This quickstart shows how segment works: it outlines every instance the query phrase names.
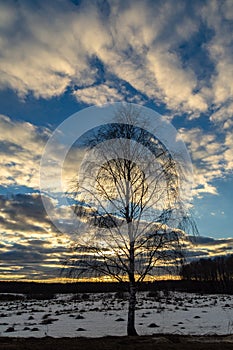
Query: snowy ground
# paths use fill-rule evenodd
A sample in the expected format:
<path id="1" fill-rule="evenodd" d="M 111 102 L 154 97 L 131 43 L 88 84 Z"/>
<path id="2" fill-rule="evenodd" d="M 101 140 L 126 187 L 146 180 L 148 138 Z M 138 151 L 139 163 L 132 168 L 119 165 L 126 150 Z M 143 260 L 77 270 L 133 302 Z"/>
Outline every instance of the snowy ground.
<path id="1" fill-rule="evenodd" d="M 76 336 L 95 337 L 101 337 L 107 335 L 116 335 L 121 336 L 126 334 L 127 306 L 127 300 L 117 293 L 97 294 L 57 295 L 55 299 L 42 301 L 32 300 L 0 301 L 0 336 L 29 337 L 43 337 L 47 335 L 54 337 L 72 337 Z M 136 327 L 140 335 L 148 335 L 157 333 L 186 334 L 194 335 L 229 334 L 233 333 L 233 296 L 227 295 L 202 295 L 186 293 L 159 293 L 141 292 L 138 296 L 138 301 L 136 313 Z"/>

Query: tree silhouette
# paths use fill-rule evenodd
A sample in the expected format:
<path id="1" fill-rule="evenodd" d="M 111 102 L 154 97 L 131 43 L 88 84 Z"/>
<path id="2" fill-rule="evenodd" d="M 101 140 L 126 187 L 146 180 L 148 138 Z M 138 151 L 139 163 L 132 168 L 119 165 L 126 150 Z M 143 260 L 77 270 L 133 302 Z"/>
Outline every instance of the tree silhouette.
<path id="1" fill-rule="evenodd" d="M 135 322 L 135 313 L 137 284 L 150 276 L 155 276 L 157 266 L 165 265 L 172 268 L 183 259 L 183 241 L 185 237 L 185 228 L 195 229 L 180 196 L 180 188 L 183 176 L 180 166 L 163 143 L 147 130 L 147 119 L 140 127 L 136 125 L 136 121 L 143 118 L 140 109 L 130 106 L 123 106 L 116 111 L 114 123 L 104 125 L 86 136 L 85 145 L 87 149 L 87 155 L 80 169 L 79 181 L 75 183 L 74 191 L 76 200 L 75 211 L 80 221 L 80 231 L 74 244 L 72 257 L 67 261 L 69 276 L 107 276 L 118 281 L 129 281 L 129 298 L 127 335 L 136 335 Z"/>
<path id="2" fill-rule="evenodd" d="M 190 262 L 190 263 L 183 265 L 180 271 L 180 275 L 183 280 L 191 281 L 210 282 L 217 283 L 218 281 L 222 287 L 227 287 L 228 283 L 233 280 L 233 255 L 228 255 L 224 256 L 219 256 L 211 258 L 203 258 L 196 260 Z"/>

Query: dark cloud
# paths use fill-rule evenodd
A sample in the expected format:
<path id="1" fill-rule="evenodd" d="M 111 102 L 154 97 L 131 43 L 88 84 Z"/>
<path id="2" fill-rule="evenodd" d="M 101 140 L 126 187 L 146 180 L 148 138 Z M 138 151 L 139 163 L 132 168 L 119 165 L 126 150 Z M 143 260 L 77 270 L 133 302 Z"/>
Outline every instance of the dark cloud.
<path id="1" fill-rule="evenodd" d="M 187 250 L 189 251 L 185 251 L 185 258 L 189 260 L 191 260 L 195 258 L 208 257 L 208 251 L 200 250 L 197 251 L 193 250 Z"/>
<path id="2" fill-rule="evenodd" d="M 191 243 L 192 242 L 194 244 L 208 244 L 213 243 L 216 241 L 213 238 L 200 236 L 190 236 L 188 237 Z"/>
<path id="3" fill-rule="evenodd" d="M 204 258 L 210 258 L 216 256 L 225 255 L 231 253 L 231 252 L 233 248 L 233 239 L 215 239 L 210 237 L 196 236 L 197 237 L 189 236 L 187 242 L 187 246 L 185 255 L 188 261 L 195 259 Z"/>
<path id="4" fill-rule="evenodd" d="M 10 251 L 5 252 L 1 254 L 0 255 L 0 260 L 5 261 L 9 261 L 13 263 L 18 263 L 22 266 L 25 262 L 29 262 L 32 264 L 42 262 L 44 257 L 43 255 L 37 252 L 33 251 L 26 251 L 26 252 L 23 250 L 12 250 Z"/>
<path id="5" fill-rule="evenodd" d="M 0 255 L 0 275 L 4 275 L 11 276 L 16 274 L 20 277 L 22 275 L 26 275 L 26 279 L 39 279 L 58 278 L 60 275 L 62 262 L 61 262 L 67 253 L 67 248 L 62 246 L 53 248 L 50 244 L 49 248 L 43 246 L 49 242 L 38 240 L 29 240 L 22 244 L 16 243 L 12 245 L 7 247 Z"/>
<path id="6" fill-rule="evenodd" d="M 0 206 L 1 210 L 0 215 L 0 224 L 2 224 L 2 230 L 7 230 L 29 232 L 45 232 L 43 225 L 52 226 L 52 224 L 48 218 L 45 210 L 43 204 L 42 200 L 41 195 L 37 194 L 27 194 L 29 195 L 22 194 L 18 194 L 10 197 L 6 196 L 0 196 Z M 50 199 L 45 198 L 46 202 Z"/>
<path id="7" fill-rule="evenodd" d="M 12 142 L 6 141 L 0 141 L 0 153 L 1 153 L 5 155 L 13 155 L 11 154 L 17 152 L 21 152 L 25 149 L 19 145 Z M 9 162 L 9 166 L 11 165 Z"/>
<path id="8" fill-rule="evenodd" d="M 216 239 L 209 237 L 198 236 L 194 237 L 195 236 L 190 236 L 188 237 L 190 241 L 190 242 L 194 244 L 195 245 L 201 245 L 210 246 L 221 245 L 225 244 L 228 246 L 233 246 L 233 238 L 220 239 Z"/>
<path id="9" fill-rule="evenodd" d="M 12 275 L 17 275 L 21 278 L 34 279 L 42 279 L 59 277 L 60 265 L 60 261 L 67 255 L 68 249 L 63 243 L 62 236 L 59 238 L 58 233 L 50 221 L 44 208 L 41 195 L 33 193 L 34 194 L 19 194 L 12 196 L 0 196 L 0 225 L 2 233 L 2 242 L 0 245 L 0 275 L 10 279 Z M 42 198 L 50 205 L 51 203 L 50 198 Z M 53 244 L 53 238 L 58 238 L 56 244 Z"/>
<path id="10" fill-rule="evenodd" d="M 7 196 L 0 196 L 0 224 L 3 234 L 2 242 L 0 245 L 0 275 L 9 278 L 13 275 L 17 275 L 21 278 L 34 279 L 42 279 L 55 278 L 60 276 L 62 263 L 68 256 L 70 252 L 67 246 L 63 243 L 61 234 L 60 238 L 49 219 L 44 209 L 41 195 L 35 193 L 31 194 L 20 194 L 9 197 Z M 233 243 L 233 239 L 216 239 L 208 237 L 196 236 L 198 237 L 188 236 L 186 246 L 186 257 L 187 261 L 204 257 L 212 257 L 216 255 L 224 255 L 232 251 Z M 82 259 L 82 255 L 78 251 L 74 253 L 77 260 Z M 54 235 L 49 235 L 45 228 L 50 228 Z M 52 206 L 52 201 L 48 198 L 44 198 L 48 204 Z M 11 242 L 7 242 L 7 234 L 11 235 Z M 57 243 L 53 244 L 52 238 L 57 236 Z M 14 235 L 17 240 L 12 241 Z M 93 255 L 89 254 L 89 260 Z M 33 234 L 39 235 L 34 238 Z"/>

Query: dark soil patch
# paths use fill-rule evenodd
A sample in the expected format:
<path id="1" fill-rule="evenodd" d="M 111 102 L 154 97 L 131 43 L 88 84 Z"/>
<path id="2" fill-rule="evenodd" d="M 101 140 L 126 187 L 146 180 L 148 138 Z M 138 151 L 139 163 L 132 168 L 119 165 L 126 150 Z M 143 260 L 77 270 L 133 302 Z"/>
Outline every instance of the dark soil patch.
<path id="1" fill-rule="evenodd" d="M 225 336 L 208 336 L 204 337 L 172 335 L 157 335 L 155 336 L 123 337 L 83 338 L 85 337 L 69 338 L 54 338 L 50 337 L 38 338 L 12 338 L 4 337 L 0 338 L 0 350 L 49 350 L 62 350 L 66 349 L 73 350 L 124 350 L 155 350 L 153 349 L 166 350 L 228 350 L 233 349 L 233 335 Z"/>

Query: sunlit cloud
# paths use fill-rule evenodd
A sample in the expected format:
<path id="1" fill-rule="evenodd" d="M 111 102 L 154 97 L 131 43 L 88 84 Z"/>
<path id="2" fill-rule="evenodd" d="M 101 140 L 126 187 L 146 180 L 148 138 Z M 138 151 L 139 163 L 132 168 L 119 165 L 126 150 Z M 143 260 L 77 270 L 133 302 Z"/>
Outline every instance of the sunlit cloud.
<path id="1" fill-rule="evenodd" d="M 194 179 L 194 194 L 200 195 L 202 193 L 206 193 L 217 194 L 217 189 L 212 183 L 213 180 L 226 176 L 231 166 L 231 160 L 230 156 L 232 148 L 230 137 L 224 142 L 220 140 L 219 135 L 210 132 L 208 133 L 200 127 L 196 128 L 188 129 L 183 128 L 179 130 L 182 138 L 187 145 L 193 161 Z M 220 136 L 224 139 L 223 135 Z"/>
<path id="2" fill-rule="evenodd" d="M 165 102 L 168 108 L 175 111 L 181 111 L 191 114 L 207 111 L 214 102 L 219 109 L 227 102 L 232 94 L 232 40 L 230 26 L 231 7 L 228 2 L 209 1 L 203 4 L 199 2 L 192 3 L 181 1 L 175 3 L 171 2 L 135 1 L 107 3 L 101 8 L 97 2 L 86 1 L 77 6 L 70 2 L 41 3 L 40 8 L 35 11 L 35 5 L 27 2 L 21 3 L 1 3 L 1 12 L 4 19 L 1 23 L 2 31 L 0 46 L 2 54 L 0 61 L 1 71 L 0 88 L 11 87 L 22 97 L 31 92 L 37 97 L 49 98 L 63 94 L 68 87 L 74 88 L 74 94 L 78 100 L 88 104 L 97 104 L 122 98 L 122 92 L 113 85 L 116 79 L 127 83 L 137 91 L 155 101 Z M 190 43 L 199 41 L 200 30 L 204 26 L 213 33 L 205 39 L 199 49 L 199 56 L 195 56 Z M 203 62 L 200 58 L 205 55 L 211 64 L 206 63 L 205 68 L 210 77 L 203 76 Z M 186 56 L 183 55 L 182 46 L 187 48 Z M 14 35 L 17 30 L 17 41 Z M 50 20 L 56 18 L 55 22 Z"/>
<path id="3" fill-rule="evenodd" d="M 1 172 L 0 177 L 2 186 L 23 186 L 37 188 L 38 190 L 39 180 L 39 165 L 42 152 L 49 135 L 49 130 L 45 128 L 39 128 L 27 122 L 19 122 L 12 120 L 8 117 L 0 115 L 0 131 L 1 129 L 0 138 L 0 162 Z"/>
<path id="4" fill-rule="evenodd" d="M 81 89 L 78 90 L 74 92 L 74 96 L 79 100 L 89 105 L 95 104 L 98 105 L 102 105 L 106 103 L 113 102 L 121 101 L 125 100 L 123 94 L 120 94 L 117 89 L 113 87 L 109 87 L 108 85 L 104 84 L 101 85 L 93 86 Z"/>

